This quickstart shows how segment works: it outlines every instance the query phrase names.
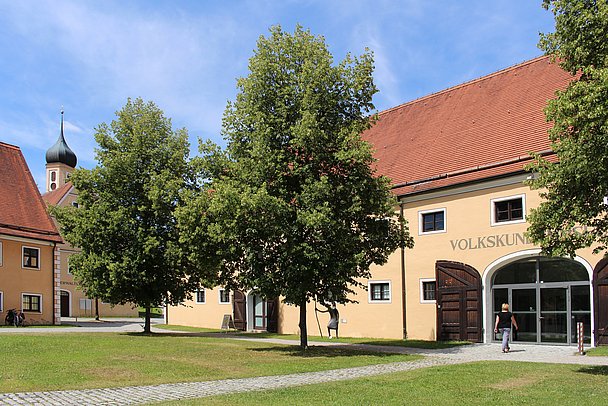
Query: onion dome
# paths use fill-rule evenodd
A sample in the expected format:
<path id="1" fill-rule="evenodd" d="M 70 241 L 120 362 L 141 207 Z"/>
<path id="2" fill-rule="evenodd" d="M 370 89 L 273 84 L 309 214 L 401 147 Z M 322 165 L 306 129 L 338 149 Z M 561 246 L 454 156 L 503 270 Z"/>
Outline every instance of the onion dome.
<path id="1" fill-rule="evenodd" d="M 60 135 L 56 143 L 52 147 L 47 150 L 46 155 L 46 160 L 47 164 L 54 163 L 61 163 L 69 166 L 75 169 L 77 162 L 77 158 L 74 152 L 70 149 L 65 140 L 64 135 L 64 126 L 63 115 L 64 113 L 62 109 L 61 114 L 61 126 Z"/>

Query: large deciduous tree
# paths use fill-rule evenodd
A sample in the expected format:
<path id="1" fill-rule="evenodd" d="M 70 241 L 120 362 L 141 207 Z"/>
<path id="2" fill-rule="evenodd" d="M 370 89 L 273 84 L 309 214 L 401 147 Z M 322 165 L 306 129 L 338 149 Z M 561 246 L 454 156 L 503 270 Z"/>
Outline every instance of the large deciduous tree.
<path id="1" fill-rule="evenodd" d="M 373 109 L 372 96 L 377 91 L 372 79 L 373 57 L 369 52 L 357 58 L 347 55 L 342 62 L 335 64 L 324 40 L 299 27 L 291 34 L 273 26 L 268 37 L 260 37 L 254 54 L 249 63 L 249 76 L 237 80 L 238 93 L 235 101 L 228 104 L 223 121 L 223 134 L 227 141 L 226 152 L 203 147 L 206 169 L 212 175 L 213 189 L 205 221 L 212 217 L 210 231 L 224 257 L 222 276 L 227 286 L 256 290 L 268 298 L 280 296 L 285 303 L 299 306 L 301 346 L 307 348 L 306 304 L 316 298 L 347 304 L 353 286 L 363 286 L 359 279 L 370 277 L 370 264 L 384 264 L 389 254 L 402 245 L 410 246 L 412 242 L 404 222 L 394 212 L 395 201 L 389 190 L 390 180 L 374 173 L 371 146 L 361 138 L 361 133 L 371 125 L 370 113 Z"/>
<path id="2" fill-rule="evenodd" d="M 61 225 L 63 238 L 82 251 L 70 257 L 70 268 L 88 294 L 113 304 L 131 303 L 146 308 L 145 332 L 150 332 L 150 308 L 166 303 L 177 304 L 208 280 L 206 272 L 214 268 L 194 265 L 180 240 L 180 233 L 175 215 L 176 209 L 182 204 L 182 196 L 194 187 L 194 176 L 190 165 L 188 135 L 185 129 L 174 131 L 170 121 L 154 103 L 129 99 L 110 126 L 104 123 L 98 126 L 95 136 L 98 146 L 96 153 L 98 164 L 93 170 L 77 169 L 71 179 L 78 192 L 79 208 L 55 208 L 54 213 Z"/>
<path id="3" fill-rule="evenodd" d="M 544 0 L 543 6 L 555 13 L 555 33 L 541 35 L 539 46 L 548 54 L 555 56 L 560 65 L 576 77 L 564 91 L 558 92 L 557 97 L 549 102 L 546 111 L 547 120 L 553 123 L 549 135 L 558 160 L 556 164 L 538 157 L 531 169 L 538 173 L 538 177 L 530 183 L 533 188 L 541 189 L 540 195 L 545 199 L 529 216 L 530 225 L 528 233 L 532 240 L 540 244 L 545 252 L 551 255 L 565 255 L 574 256 L 577 249 L 594 245 L 596 252 L 605 251 L 608 243 L 608 206 L 605 201 L 608 191 L 608 8 L 606 0 Z M 574 232 L 574 228 L 586 230 L 582 232 Z"/>

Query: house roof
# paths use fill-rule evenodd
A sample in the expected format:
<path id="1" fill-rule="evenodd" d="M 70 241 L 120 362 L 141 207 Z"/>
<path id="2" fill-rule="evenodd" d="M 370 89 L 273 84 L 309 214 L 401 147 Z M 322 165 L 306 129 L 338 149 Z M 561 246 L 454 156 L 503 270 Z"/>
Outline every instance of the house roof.
<path id="1" fill-rule="evenodd" d="M 379 174 L 385 175 L 392 179 L 394 193 L 401 196 L 522 172 L 525 165 L 530 162 L 529 152 L 544 152 L 552 160 L 547 130 L 551 127 L 544 117 L 544 108 L 548 100 L 555 97 L 556 90 L 563 89 L 574 78 L 547 57 L 543 56 L 443 91 L 404 104 L 379 113 L 378 121 L 362 135 L 375 148 L 376 168 Z"/>
<path id="2" fill-rule="evenodd" d="M 49 205 L 58 205 L 72 189 L 73 187 L 72 183 L 68 181 L 60 187 L 52 191 L 50 191 L 42 195 L 42 199 Z"/>
<path id="3" fill-rule="evenodd" d="M 43 201 L 21 151 L 18 147 L 0 142 L 0 234 L 22 237 L 54 242 L 61 242 L 62 240 L 51 218 L 46 210 L 46 206 Z"/>

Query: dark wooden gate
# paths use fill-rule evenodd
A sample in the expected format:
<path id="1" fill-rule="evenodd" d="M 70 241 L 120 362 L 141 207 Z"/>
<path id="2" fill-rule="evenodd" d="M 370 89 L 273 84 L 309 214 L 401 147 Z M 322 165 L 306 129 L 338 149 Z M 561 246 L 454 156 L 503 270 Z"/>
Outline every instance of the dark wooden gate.
<path id="1" fill-rule="evenodd" d="M 278 298 L 273 300 L 267 300 L 267 331 L 269 332 L 278 333 Z"/>
<path id="2" fill-rule="evenodd" d="M 463 263 L 448 261 L 436 261 L 436 276 L 437 292 L 436 296 L 437 310 L 437 339 L 441 341 L 456 340 L 463 340 L 475 342 L 482 342 L 482 303 L 481 280 L 480 274 L 472 267 Z"/>
<path id="3" fill-rule="evenodd" d="M 239 291 L 234 291 L 233 298 L 233 315 L 234 325 L 236 329 L 245 331 L 247 329 L 246 306 L 246 296 L 243 292 Z"/>
<path id="4" fill-rule="evenodd" d="M 608 345 L 608 259 L 602 259 L 596 266 L 594 270 L 593 275 L 594 308 L 595 340 L 595 345 Z"/>

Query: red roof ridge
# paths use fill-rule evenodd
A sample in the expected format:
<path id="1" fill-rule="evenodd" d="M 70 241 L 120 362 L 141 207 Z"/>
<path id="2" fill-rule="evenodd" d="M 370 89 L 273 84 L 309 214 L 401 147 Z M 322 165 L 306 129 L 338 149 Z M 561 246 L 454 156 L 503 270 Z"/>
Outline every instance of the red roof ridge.
<path id="1" fill-rule="evenodd" d="M 421 97 L 401 104 L 391 108 L 382 111 L 378 113 L 378 116 L 383 115 L 406 106 L 421 102 L 443 94 L 448 93 L 453 91 L 491 78 L 523 67 L 543 59 L 549 59 L 552 57 L 544 54 L 535 58 L 517 64 L 483 76 L 433 93 Z"/>
<path id="2" fill-rule="evenodd" d="M 2 146 L 16 150 L 20 150 L 20 148 L 18 146 L 1 141 L 0 140 L 0 145 Z"/>

